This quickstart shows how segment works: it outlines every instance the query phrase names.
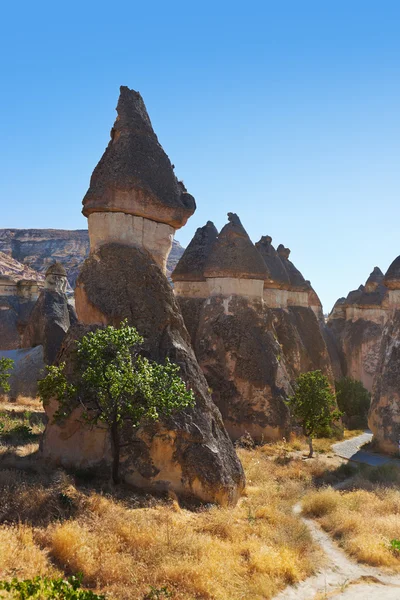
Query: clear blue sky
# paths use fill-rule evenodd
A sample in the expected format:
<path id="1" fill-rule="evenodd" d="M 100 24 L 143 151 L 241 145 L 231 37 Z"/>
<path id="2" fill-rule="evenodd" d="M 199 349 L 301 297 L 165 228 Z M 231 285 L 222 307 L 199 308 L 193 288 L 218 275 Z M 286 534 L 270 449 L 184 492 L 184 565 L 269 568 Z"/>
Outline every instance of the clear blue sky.
<path id="1" fill-rule="evenodd" d="M 1 227 L 84 228 L 87 222 L 80 214 L 82 198 L 88 186 L 90 175 L 108 142 L 121 83 L 142 93 L 159 139 L 198 204 L 197 212 L 175 237 L 185 246 L 197 228 L 211 218 L 219 229 L 225 223 L 227 211 L 237 212 L 254 242 L 265 233 L 292 249 L 291 259 L 315 287 L 327 311 L 336 299 L 362 283 L 376 264 L 385 270 L 400 251 L 399 230 L 400 148 L 400 2 L 385 0 L 282 0 L 253 2 L 148 0 L 143 2 L 41 1 L 2 1 L 0 8 L 0 112 L 2 139 L 0 154 Z"/>

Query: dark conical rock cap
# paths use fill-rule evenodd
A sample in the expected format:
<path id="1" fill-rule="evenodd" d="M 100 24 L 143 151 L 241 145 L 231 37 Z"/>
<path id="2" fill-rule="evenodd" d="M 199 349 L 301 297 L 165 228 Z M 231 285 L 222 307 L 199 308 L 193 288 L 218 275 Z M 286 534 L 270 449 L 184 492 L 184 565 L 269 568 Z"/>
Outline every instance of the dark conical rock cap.
<path id="1" fill-rule="evenodd" d="M 218 236 L 218 232 L 214 224 L 209 220 L 205 226 L 197 229 L 195 234 L 176 266 L 171 276 L 173 281 L 205 281 L 204 270 L 210 252 Z"/>
<path id="2" fill-rule="evenodd" d="M 255 245 L 262 257 L 267 267 L 269 274 L 264 283 L 270 287 L 283 288 L 290 286 L 290 279 L 286 269 L 282 261 L 274 247 L 272 245 L 272 237 L 268 236 L 262 236 L 258 242 Z"/>
<path id="3" fill-rule="evenodd" d="M 166 223 L 177 229 L 184 225 L 189 217 L 194 213 L 196 207 L 194 199 L 187 191 L 183 183 L 177 180 L 171 162 L 161 146 L 153 129 L 143 100 L 140 93 L 121 85 L 117 111 L 118 115 L 111 132 L 111 139 L 102 157 L 93 172 L 88 190 L 83 200 L 83 215 L 88 216 L 94 212 L 121 212 L 147 218 L 157 222 Z"/>
<path id="4" fill-rule="evenodd" d="M 67 274 L 65 269 L 63 265 L 59 262 L 54 262 L 54 263 L 50 265 L 46 271 L 46 277 L 49 275 L 56 275 L 60 276 L 67 277 Z"/>
<path id="5" fill-rule="evenodd" d="M 385 286 L 391 289 L 400 289 L 400 256 L 398 256 L 392 263 L 389 268 L 385 275 L 384 282 Z"/>
<path id="6" fill-rule="evenodd" d="M 386 288 L 383 285 L 384 278 L 384 274 L 382 272 L 379 267 L 375 267 L 369 276 L 366 282 L 365 287 L 365 291 L 369 294 L 379 291 L 382 293 L 381 287 L 385 292 Z"/>
<path id="7" fill-rule="evenodd" d="M 228 213 L 228 217 L 229 223 L 224 226 L 214 244 L 208 258 L 204 272 L 205 278 L 226 277 L 265 280 L 268 275 L 268 271 L 264 261 L 252 242 L 240 221 L 239 217 L 233 213 Z"/>
<path id="8" fill-rule="evenodd" d="M 378 267 L 374 267 L 373 271 L 372 271 L 367 280 L 366 285 L 369 283 L 378 283 L 378 284 L 382 283 L 384 279 L 384 275 L 380 268 Z"/>
<path id="9" fill-rule="evenodd" d="M 309 282 L 307 282 L 301 273 L 289 259 L 290 253 L 291 252 L 289 248 L 284 247 L 284 245 L 280 244 L 277 249 L 277 252 L 288 274 L 290 282 L 291 287 L 303 290 L 310 289 L 311 287 Z"/>

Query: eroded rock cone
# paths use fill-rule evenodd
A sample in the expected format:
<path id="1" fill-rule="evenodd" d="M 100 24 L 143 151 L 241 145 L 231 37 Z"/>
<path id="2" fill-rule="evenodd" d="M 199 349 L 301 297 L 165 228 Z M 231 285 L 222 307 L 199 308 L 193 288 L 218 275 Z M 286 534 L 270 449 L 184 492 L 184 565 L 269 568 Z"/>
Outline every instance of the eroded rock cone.
<path id="1" fill-rule="evenodd" d="M 24 348 L 34 347 L 39 345 L 43 346 L 43 350 L 44 360 L 46 364 L 53 364 L 65 336 L 70 327 L 77 321 L 75 310 L 69 303 L 65 293 L 67 286 L 67 278 L 65 268 L 59 263 L 55 263 L 50 266 L 46 272 L 45 287 L 41 292 L 37 301 L 30 315 L 29 320 L 25 329 L 22 342 Z"/>
<path id="2" fill-rule="evenodd" d="M 228 213 L 228 223 L 223 228 L 214 244 L 206 262 L 204 270 L 204 274 L 206 278 L 236 278 L 264 280 L 267 274 L 267 267 L 251 241 L 238 216 L 233 213 Z"/>
<path id="3" fill-rule="evenodd" d="M 211 245 L 198 242 L 207 232 L 207 226 L 198 231 L 182 257 L 178 267 L 175 290 L 199 363 L 213 392 L 211 396 L 221 411 L 225 426 L 233 441 L 248 433 L 257 441 L 277 439 L 288 433 L 289 413 L 284 401 L 287 391 L 291 390 L 284 359 L 280 360 L 281 349 L 274 336 L 273 317 L 264 310 L 262 299 L 264 278 L 268 275 L 267 268 L 236 215 L 230 214 L 228 223 Z M 196 261 L 192 261 L 192 248 L 196 248 Z M 199 287 L 200 279 L 205 280 L 205 286 Z M 185 279 L 181 281 L 183 270 Z"/>
<path id="4" fill-rule="evenodd" d="M 373 388 L 371 406 L 369 416 L 369 426 L 373 433 L 378 446 L 384 452 L 399 454 L 400 445 L 400 256 L 393 261 L 385 275 L 384 284 L 388 290 L 388 304 L 390 313 L 382 334 L 382 340 L 379 351 L 379 358 L 376 370 L 376 375 Z"/>
<path id="5" fill-rule="evenodd" d="M 176 229 L 183 226 L 196 209 L 195 200 L 186 190 L 182 182 L 177 181 L 170 160 L 159 143 L 153 128 L 141 95 L 125 86 L 121 86 L 117 109 L 118 116 L 111 131 L 111 139 L 101 159 L 93 172 L 88 190 L 83 200 L 83 214 L 87 217 L 94 212 L 117 212 L 134 215 L 160 223 L 165 223 Z"/>
<path id="6" fill-rule="evenodd" d="M 328 318 L 327 325 L 337 345 L 341 357 L 343 368 L 343 374 L 351 377 L 362 382 L 368 391 L 372 391 L 374 377 L 377 374 L 383 330 L 392 310 L 390 305 L 388 288 L 384 284 L 384 277 L 379 268 L 375 267 L 368 278 L 365 285 L 360 285 L 358 289 L 352 291 L 345 297 L 337 301 Z"/>
<path id="7" fill-rule="evenodd" d="M 192 495 L 204 501 L 230 505 L 236 502 L 244 486 L 243 470 L 223 425 L 220 413 L 208 395 L 207 384 L 195 358 L 183 320 L 168 281 L 146 251 L 117 244 L 103 246 L 89 257 L 84 264 L 77 282 L 76 295 L 77 312 L 83 324 L 72 330 L 65 342 L 61 358 L 70 365 L 73 359 L 74 341 L 91 328 L 108 324 L 118 326 L 125 317 L 145 339 L 144 352 L 148 358 L 162 363 L 167 357 L 180 366 L 182 377 L 193 390 L 196 397 L 196 406 L 163 421 L 143 428 L 136 434 L 128 429 L 123 433 L 131 443 L 121 461 L 121 475 L 126 482 L 151 491 L 172 490 L 179 494 Z M 78 467 L 100 465 L 111 460 L 107 432 L 98 428 L 92 429 L 76 426 L 76 414 L 61 426 L 53 424 L 46 429 L 43 446 L 45 455 L 65 465 Z M 55 407 L 48 407 L 50 418 Z"/>

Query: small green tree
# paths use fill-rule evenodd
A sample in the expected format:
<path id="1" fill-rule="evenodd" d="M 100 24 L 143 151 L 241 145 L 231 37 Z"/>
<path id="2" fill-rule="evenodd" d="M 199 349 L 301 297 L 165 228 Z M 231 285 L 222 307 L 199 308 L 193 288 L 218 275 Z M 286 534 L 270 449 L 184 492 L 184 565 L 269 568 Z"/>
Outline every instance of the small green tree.
<path id="1" fill-rule="evenodd" d="M 13 359 L 4 358 L 0 358 L 0 391 L 7 392 L 10 390 L 10 386 L 8 382 L 11 373 L 10 372 L 13 367 L 14 363 Z"/>
<path id="2" fill-rule="evenodd" d="M 293 396 L 289 397 L 287 403 L 291 411 L 292 416 L 300 423 L 309 445 L 309 458 L 313 457 L 313 438 L 318 431 L 323 428 L 329 427 L 332 423 L 340 418 L 341 414 L 337 409 L 335 397 L 331 390 L 327 377 L 319 370 L 302 373 L 297 379 L 295 386 L 295 392 Z"/>
<path id="3" fill-rule="evenodd" d="M 89 424 L 104 423 L 110 431 L 113 455 L 112 476 L 115 483 L 119 482 L 119 465 L 121 448 L 129 443 L 121 444 L 121 430 L 126 423 L 136 429 L 143 421 L 150 420 L 156 421 L 162 416 L 167 416 L 194 404 L 194 392 L 188 389 L 178 374 L 180 368 L 166 359 L 165 364 L 151 362 L 140 354 L 144 341 L 135 328 L 130 326 L 124 321 L 119 328 L 108 326 L 89 333 L 77 342 L 77 358 L 72 377 L 67 379 L 65 372 L 65 363 L 48 367 L 48 375 L 39 382 L 39 394 L 44 404 L 53 398 L 58 399 L 59 407 L 55 415 L 56 420 L 65 419 L 79 402 L 82 407 L 82 418 Z"/>
<path id="4" fill-rule="evenodd" d="M 362 427 L 367 426 L 367 417 L 371 400 L 370 394 L 361 382 L 350 377 L 345 377 L 335 382 L 336 397 L 339 409 L 345 414 L 347 423 L 346 424 L 350 429 L 352 423 Z"/>

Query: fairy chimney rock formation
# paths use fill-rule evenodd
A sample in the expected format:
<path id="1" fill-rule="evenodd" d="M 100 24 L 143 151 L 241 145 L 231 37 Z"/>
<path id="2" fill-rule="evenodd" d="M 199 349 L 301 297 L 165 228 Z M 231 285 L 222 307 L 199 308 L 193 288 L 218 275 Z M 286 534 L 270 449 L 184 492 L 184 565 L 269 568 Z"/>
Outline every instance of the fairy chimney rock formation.
<path id="1" fill-rule="evenodd" d="M 160 144 L 154 131 L 141 95 L 125 86 L 121 86 L 117 109 L 117 118 L 111 131 L 111 139 L 100 161 L 94 170 L 90 182 L 90 186 L 83 200 L 83 213 L 88 219 L 88 223 L 91 251 L 93 252 L 102 245 L 114 242 L 146 249 L 165 273 L 167 257 L 170 251 L 175 230 L 183 226 L 194 212 L 196 207 L 194 199 L 187 191 L 183 183 L 177 179 L 170 161 Z"/>
<path id="2" fill-rule="evenodd" d="M 398 454 L 400 438 L 400 256 L 393 261 L 385 275 L 384 283 L 388 291 L 388 299 L 387 303 L 389 314 L 385 328 L 383 329 L 375 380 L 373 385 L 371 406 L 369 416 L 369 426 L 373 433 L 375 442 L 381 451 Z"/>
<path id="3" fill-rule="evenodd" d="M 195 201 L 177 180 L 169 160 L 157 140 L 140 94 L 122 86 L 117 109 L 118 117 L 112 130 L 109 146 L 93 173 L 89 190 L 84 199 L 84 214 L 88 217 L 91 246 L 90 255 L 83 264 L 77 282 L 75 295 L 76 307 L 80 323 L 70 330 L 59 356 L 69 366 L 74 362 L 76 341 L 86 333 L 104 325 L 119 326 L 125 318 L 144 337 L 144 351 L 147 358 L 162 364 L 168 358 L 179 366 L 181 377 L 194 392 L 196 400 L 195 406 L 152 424 L 145 423 L 139 430 L 132 429 L 129 422 L 124 424 L 124 446 L 120 463 L 121 477 L 125 482 L 149 491 L 172 491 L 208 502 L 234 505 L 240 496 L 245 483 L 243 469 L 223 425 L 220 413 L 211 400 L 205 379 L 196 360 L 185 325 L 171 286 L 165 275 L 165 263 L 175 229 L 181 227 L 195 210 Z M 54 462 L 76 467 L 100 467 L 111 462 L 109 433 L 102 427 L 87 428 L 78 425 L 79 405 L 63 424 L 53 423 L 52 416 L 57 403 L 47 409 L 49 420 L 43 440 L 43 453 Z M 209 236 L 213 233 L 209 225 Z"/>
<path id="4" fill-rule="evenodd" d="M 289 414 L 284 402 L 285 390 L 289 392 L 291 388 L 286 374 L 284 357 L 278 359 L 281 350 L 273 331 L 272 316 L 265 311 L 262 297 L 264 281 L 268 276 L 268 270 L 261 256 L 251 241 L 236 214 L 228 213 L 229 221 L 217 237 L 215 227 L 209 223 L 197 231 L 172 275 L 175 286 L 175 292 L 200 365 L 213 392 L 212 397 L 221 411 L 225 426 L 232 439 L 236 440 L 248 432 L 256 441 L 279 439 L 288 432 Z M 197 283 L 202 283 L 201 293 L 186 293 L 187 289 L 193 290 Z"/>
<path id="5" fill-rule="evenodd" d="M 289 259 L 290 253 L 290 249 L 281 244 L 275 250 L 270 236 L 262 236 L 260 240 L 256 243 L 256 247 L 263 259 L 268 269 L 269 274 L 264 283 L 264 291 L 263 295 L 264 301 L 269 308 L 286 308 L 292 306 L 299 306 L 312 308 L 318 319 L 322 317 L 322 308 L 321 303 L 317 295 L 313 289 L 309 281 L 306 281 L 301 273 Z"/>
<path id="6" fill-rule="evenodd" d="M 350 292 L 346 298 L 342 298 L 336 302 L 328 318 L 328 325 L 335 339 L 344 362 L 344 373 L 362 382 L 366 389 L 372 390 L 374 378 L 378 371 L 380 358 L 380 349 L 383 331 L 386 324 L 396 306 L 400 306 L 400 297 L 396 298 L 397 290 L 389 289 L 390 285 L 396 286 L 395 275 L 392 284 L 391 279 L 395 270 L 389 271 L 385 277 L 379 268 L 375 267 L 364 285 L 360 285 L 358 289 Z"/>
<path id="7" fill-rule="evenodd" d="M 263 289 L 263 283 L 268 273 L 266 265 L 242 225 L 238 216 L 233 213 L 228 213 L 228 222 L 220 232 L 209 253 L 204 270 L 204 275 L 208 282 L 209 296 L 221 295 L 225 296 L 236 295 L 245 297 L 262 299 Z"/>
<path id="8" fill-rule="evenodd" d="M 204 270 L 210 253 L 218 235 L 218 231 L 212 222 L 208 221 L 206 225 L 197 229 L 194 236 L 181 257 L 171 276 L 173 281 L 175 294 L 182 297 L 205 298 L 209 295 L 208 283 L 204 274 Z"/>
<path id="9" fill-rule="evenodd" d="M 69 329 L 77 320 L 74 308 L 69 303 L 65 292 L 67 287 L 67 272 L 61 263 L 55 262 L 47 269 L 44 286 L 31 313 L 23 335 L 22 344 L 24 348 L 43 346 L 43 355 L 46 365 L 54 362 L 65 336 Z"/>

